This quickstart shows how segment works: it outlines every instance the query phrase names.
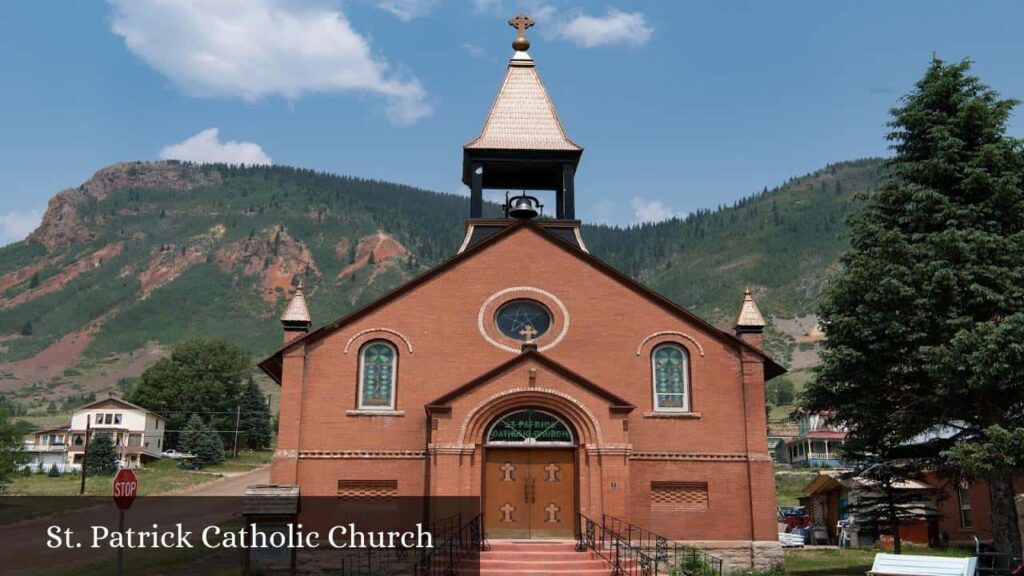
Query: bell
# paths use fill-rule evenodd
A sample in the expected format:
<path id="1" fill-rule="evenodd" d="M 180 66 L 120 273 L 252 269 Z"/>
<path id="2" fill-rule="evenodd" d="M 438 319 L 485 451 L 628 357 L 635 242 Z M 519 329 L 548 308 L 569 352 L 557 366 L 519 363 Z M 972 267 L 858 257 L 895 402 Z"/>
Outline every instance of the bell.
<path id="1" fill-rule="evenodd" d="M 537 199 L 526 194 L 510 199 L 508 211 L 508 215 L 513 218 L 520 219 L 531 219 L 538 216 L 538 210 L 536 205 Z"/>

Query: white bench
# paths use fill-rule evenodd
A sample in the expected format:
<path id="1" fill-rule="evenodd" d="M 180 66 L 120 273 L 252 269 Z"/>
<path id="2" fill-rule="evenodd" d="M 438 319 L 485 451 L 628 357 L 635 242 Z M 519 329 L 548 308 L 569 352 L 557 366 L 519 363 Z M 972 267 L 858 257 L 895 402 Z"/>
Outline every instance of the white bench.
<path id="1" fill-rule="evenodd" d="M 977 565 L 977 557 L 960 558 L 912 555 L 901 555 L 880 553 L 875 556 L 872 568 L 867 574 L 871 576 L 974 576 Z"/>
<path id="2" fill-rule="evenodd" d="M 804 536 L 799 534 L 780 532 L 778 534 L 778 538 L 782 547 L 803 547 L 805 543 L 804 540 Z"/>

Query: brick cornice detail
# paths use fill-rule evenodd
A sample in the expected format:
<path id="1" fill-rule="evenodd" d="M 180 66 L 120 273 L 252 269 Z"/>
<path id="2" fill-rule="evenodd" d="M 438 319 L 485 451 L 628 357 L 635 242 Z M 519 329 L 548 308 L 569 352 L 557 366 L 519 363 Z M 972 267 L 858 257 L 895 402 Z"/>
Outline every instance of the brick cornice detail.
<path id="1" fill-rule="evenodd" d="M 745 462 L 754 458 L 744 453 L 694 453 L 672 452 L 633 452 L 630 456 L 631 460 L 679 461 L 722 461 Z"/>
<path id="2" fill-rule="evenodd" d="M 472 455 L 476 449 L 476 445 L 458 444 L 429 444 L 427 452 L 432 455 L 437 454 Z"/>
<path id="3" fill-rule="evenodd" d="M 631 456 L 633 448 L 632 444 L 603 444 L 598 446 L 590 445 L 586 445 L 587 454 L 608 455 L 620 455 Z"/>
<path id="4" fill-rule="evenodd" d="M 421 459 L 426 458 L 426 452 L 422 450 L 354 450 L 332 451 L 305 450 L 298 453 L 299 459 Z"/>

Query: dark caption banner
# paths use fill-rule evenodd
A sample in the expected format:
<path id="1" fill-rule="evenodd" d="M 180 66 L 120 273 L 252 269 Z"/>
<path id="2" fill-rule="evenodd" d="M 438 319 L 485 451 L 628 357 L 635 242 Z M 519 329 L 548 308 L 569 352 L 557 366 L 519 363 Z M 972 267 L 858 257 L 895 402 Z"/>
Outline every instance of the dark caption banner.
<path id="1" fill-rule="evenodd" d="M 163 496 L 139 497 L 125 515 L 124 530 L 118 530 L 118 511 L 111 498 L 91 497 L 7 497 L 0 497 L 0 563 L 3 574 L 70 575 L 115 574 L 118 549 L 125 550 L 126 575 L 157 574 L 324 574 L 371 575 L 404 574 L 439 575 L 454 570 L 461 575 L 478 575 L 483 524 L 478 498 L 336 497 L 215 497 Z"/>

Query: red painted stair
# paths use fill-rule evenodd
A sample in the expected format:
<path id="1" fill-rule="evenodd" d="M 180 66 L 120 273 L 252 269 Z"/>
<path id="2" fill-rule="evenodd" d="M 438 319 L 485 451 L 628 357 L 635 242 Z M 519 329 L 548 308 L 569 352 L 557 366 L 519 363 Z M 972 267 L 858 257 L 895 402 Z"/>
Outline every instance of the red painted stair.
<path id="1" fill-rule="evenodd" d="M 492 540 L 490 550 L 480 554 L 480 576 L 579 575 L 608 576 L 610 572 L 608 565 L 601 559 L 591 552 L 577 552 L 573 541 L 538 541 Z"/>

